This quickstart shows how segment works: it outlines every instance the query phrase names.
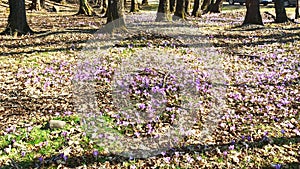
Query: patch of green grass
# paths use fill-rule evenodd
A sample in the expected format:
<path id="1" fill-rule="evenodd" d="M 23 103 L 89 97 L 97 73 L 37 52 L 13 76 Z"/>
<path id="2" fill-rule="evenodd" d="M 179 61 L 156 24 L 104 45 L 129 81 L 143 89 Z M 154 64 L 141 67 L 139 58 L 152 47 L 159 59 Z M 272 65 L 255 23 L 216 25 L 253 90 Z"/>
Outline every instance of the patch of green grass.
<path id="1" fill-rule="evenodd" d="M 69 122 L 74 122 L 76 124 L 80 124 L 80 117 L 75 115 L 72 115 L 68 116 L 58 116 L 52 119 L 55 120 L 59 120 Z"/>
<path id="2" fill-rule="evenodd" d="M 48 134 L 49 136 L 50 131 L 46 130 L 40 130 L 42 129 L 35 127 L 37 128 L 33 128 L 29 135 L 28 143 L 32 145 L 38 144 L 47 140 L 48 138 Z"/>
<path id="3" fill-rule="evenodd" d="M 2 149 L 8 146 L 11 142 L 11 140 L 10 140 L 8 135 L 5 136 L 1 137 L 0 138 L 0 149 Z"/>

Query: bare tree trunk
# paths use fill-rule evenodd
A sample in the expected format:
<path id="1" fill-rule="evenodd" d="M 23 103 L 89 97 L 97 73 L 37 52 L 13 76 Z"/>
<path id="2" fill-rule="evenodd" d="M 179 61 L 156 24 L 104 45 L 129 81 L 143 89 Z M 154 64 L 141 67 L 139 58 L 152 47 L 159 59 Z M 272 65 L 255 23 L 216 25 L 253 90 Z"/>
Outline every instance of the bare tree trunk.
<path id="1" fill-rule="evenodd" d="M 40 2 L 41 8 L 45 8 L 45 0 L 40 0 Z"/>
<path id="2" fill-rule="evenodd" d="M 79 6 L 79 10 L 77 14 L 77 15 L 81 14 L 85 15 L 90 16 L 94 15 L 94 11 L 93 10 L 88 3 L 88 1 L 86 0 L 79 0 L 80 4 Z"/>
<path id="3" fill-rule="evenodd" d="M 45 6 L 45 0 L 32 0 L 31 6 L 30 6 L 29 10 L 34 10 L 38 11 L 44 8 Z"/>
<path id="4" fill-rule="evenodd" d="M 208 13 L 210 11 L 211 5 L 213 2 L 213 0 L 204 0 L 202 4 L 201 9 L 203 13 L 204 14 Z"/>
<path id="5" fill-rule="evenodd" d="M 190 12 L 190 0 L 184 0 L 184 4 L 185 12 L 186 15 L 190 15 L 189 10 Z"/>
<path id="6" fill-rule="evenodd" d="M 106 0 L 97 0 L 96 5 L 99 9 L 100 10 L 100 14 L 102 14 L 106 13 L 107 9 L 107 4 Z"/>
<path id="7" fill-rule="evenodd" d="M 298 19 L 300 17 L 299 12 L 299 5 L 300 1 L 299 3 L 300 0 L 297 0 L 296 3 L 295 15 L 295 19 Z"/>
<path id="8" fill-rule="evenodd" d="M 202 12 L 200 6 L 200 0 L 194 0 L 194 4 L 192 14 L 193 15 L 191 16 L 200 17 Z"/>
<path id="9" fill-rule="evenodd" d="M 175 10 L 176 0 L 171 0 L 169 1 L 170 3 L 170 11 L 171 13 L 175 12 Z"/>
<path id="10" fill-rule="evenodd" d="M 9 5 L 10 13 L 8 19 L 8 23 L 6 27 L 6 30 L 0 34 L 9 34 L 14 36 L 27 34 L 28 33 L 33 33 L 33 32 L 28 25 L 26 16 L 25 5 L 25 0 L 9 0 Z"/>
<path id="11" fill-rule="evenodd" d="M 108 3 L 107 20 L 106 31 L 111 32 L 115 31 L 113 30 L 119 29 L 126 30 L 126 27 L 124 15 L 124 1 L 122 0 L 109 0 Z"/>
<path id="12" fill-rule="evenodd" d="M 138 9 L 138 5 L 137 0 L 131 0 L 131 3 L 130 12 L 136 12 L 140 9 Z"/>
<path id="13" fill-rule="evenodd" d="M 174 20 L 179 19 L 186 19 L 185 14 L 185 0 L 176 0 L 176 8 L 173 18 Z"/>
<path id="14" fill-rule="evenodd" d="M 170 11 L 169 4 L 169 0 L 159 0 L 159 4 L 157 14 L 156 21 L 171 21 Z"/>
<path id="15" fill-rule="evenodd" d="M 288 22 L 288 17 L 287 19 L 286 11 L 284 5 L 284 0 L 275 0 L 275 9 L 276 17 L 275 22 L 278 23 Z"/>
<path id="16" fill-rule="evenodd" d="M 142 5 L 148 5 L 148 3 L 149 5 L 148 0 L 142 0 Z"/>
<path id="17" fill-rule="evenodd" d="M 210 12 L 213 13 L 220 13 L 222 9 L 223 4 L 223 0 L 215 0 L 217 1 L 213 4 L 211 6 Z"/>
<path id="18" fill-rule="evenodd" d="M 245 19 L 243 23 L 243 25 L 253 24 L 262 25 L 263 25 L 262 18 L 260 12 L 259 4 L 259 0 L 246 0 L 246 7 L 247 9 Z"/>

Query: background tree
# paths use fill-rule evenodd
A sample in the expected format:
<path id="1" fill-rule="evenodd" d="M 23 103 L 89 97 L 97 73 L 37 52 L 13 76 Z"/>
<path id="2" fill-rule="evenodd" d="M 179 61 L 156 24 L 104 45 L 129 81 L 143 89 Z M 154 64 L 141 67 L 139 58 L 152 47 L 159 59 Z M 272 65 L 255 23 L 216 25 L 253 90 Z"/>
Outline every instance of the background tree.
<path id="1" fill-rule="evenodd" d="M 171 21 L 170 11 L 169 4 L 169 0 L 159 0 L 159 4 L 157 14 L 156 21 Z"/>
<path id="2" fill-rule="evenodd" d="M 202 12 L 203 10 L 203 14 L 210 13 L 208 12 L 213 13 L 220 13 L 222 9 L 223 4 L 223 0 L 215 0 L 217 1 L 211 0 L 204 0 L 202 5 L 201 8 Z"/>
<path id="3" fill-rule="evenodd" d="M 209 10 L 210 4 L 211 4 L 213 0 L 204 0 L 201 6 L 202 14 L 205 14 L 209 12 Z"/>
<path id="4" fill-rule="evenodd" d="M 178 18 L 182 19 L 186 19 L 185 12 L 185 0 L 176 0 L 176 8 L 173 19 L 180 19 Z"/>
<path id="5" fill-rule="evenodd" d="M 192 14 L 193 15 L 191 16 L 200 17 L 202 12 L 200 6 L 200 0 L 194 0 L 194 4 Z"/>
<path id="6" fill-rule="evenodd" d="M 298 19 L 300 17 L 299 12 L 299 2 L 300 0 L 297 0 L 296 3 L 295 15 L 295 19 Z"/>
<path id="7" fill-rule="evenodd" d="M 37 10 L 38 11 L 44 8 L 45 8 L 45 0 L 32 0 L 31 6 L 30 6 L 29 10 Z"/>
<path id="8" fill-rule="evenodd" d="M 29 33 L 33 33 L 33 32 L 28 25 L 26 16 L 25 5 L 25 0 L 8 0 L 9 4 L 10 14 L 9 12 L 8 22 L 5 31 L 1 34 L 8 34 L 16 36 L 17 35 L 23 35 Z"/>
<path id="9" fill-rule="evenodd" d="M 122 0 L 109 0 L 108 3 L 107 20 L 106 31 L 112 32 L 113 31 L 116 29 L 121 29 L 126 30 L 126 26 L 124 16 L 124 1 Z"/>
<path id="10" fill-rule="evenodd" d="M 260 12 L 259 4 L 259 0 L 246 0 L 246 9 L 247 9 L 245 18 L 243 24 L 244 25 L 252 24 L 263 25 L 262 18 Z"/>
<path id="11" fill-rule="evenodd" d="M 170 11 L 171 13 L 175 12 L 175 10 L 176 0 L 169 0 L 170 6 Z"/>
<path id="12" fill-rule="evenodd" d="M 287 19 L 286 11 L 284 5 L 284 0 L 275 0 L 275 11 L 276 15 L 275 22 L 278 23 L 288 22 L 288 17 Z"/>
<path id="13" fill-rule="evenodd" d="M 148 5 L 148 3 L 149 5 L 148 0 L 142 0 L 142 5 Z"/>
<path id="14" fill-rule="evenodd" d="M 137 0 L 131 0 L 131 3 L 130 12 L 135 12 L 139 10 Z"/>
<path id="15" fill-rule="evenodd" d="M 91 16 L 95 14 L 93 10 L 89 4 L 87 0 L 79 0 L 79 10 L 77 14 L 77 15 L 81 14 L 89 16 Z"/>
<path id="16" fill-rule="evenodd" d="M 185 15 L 190 15 L 189 10 L 190 12 L 190 0 L 184 0 L 184 3 Z"/>
<path id="17" fill-rule="evenodd" d="M 96 5 L 97 3 L 96 7 L 99 8 L 100 14 L 102 14 L 106 13 L 107 9 L 107 4 L 106 0 L 97 0 Z"/>
<path id="18" fill-rule="evenodd" d="M 212 4 L 211 5 L 210 10 L 209 8 L 209 12 L 214 13 L 220 13 L 222 9 L 223 4 L 223 0 L 215 0 L 217 1 Z"/>

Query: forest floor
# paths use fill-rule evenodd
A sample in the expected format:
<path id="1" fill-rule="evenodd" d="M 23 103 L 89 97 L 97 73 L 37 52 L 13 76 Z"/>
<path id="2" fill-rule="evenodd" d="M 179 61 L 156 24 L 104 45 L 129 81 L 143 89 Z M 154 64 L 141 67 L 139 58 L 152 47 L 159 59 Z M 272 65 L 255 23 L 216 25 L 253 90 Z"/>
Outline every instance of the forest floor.
<path id="1" fill-rule="evenodd" d="M 111 107 L 110 83 L 113 78 L 111 70 L 119 58 L 133 56 L 142 51 L 147 53 L 152 51 L 165 52 L 184 58 L 188 68 L 197 70 L 200 79 L 195 98 L 201 100 L 199 107 L 194 107 L 198 120 L 191 126 L 192 130 L 174 145 L 148 158 L 124 157 L 113 148 L 99 145 L 97 141 L 105 142 L 107 138 L 95 139 L 82 125 L 82 117 L 89 119 L 75 110 L 78 106 L 74 100 L 74 92 L 78 89 L 73 87 L 76 73 L 75 67 L 80 57 L 91 49 L 89 42 L 98 40 L 97 31 L 105 24 L 106 18 L 79 16 L 74 16 L 77 8 L 73 5 L 66 5 L 61 12 L 28 11 L 28 22 L 31 28 L 38 33 L 20 37 L 0 36 L 0 168 L 132 168 L 300 168 L 300 162 L 300 29 L 299 24 L 293 23 L 275 24 L 270 16 L 262 13 L 266 11 L 275 14 L 271 5 L 261 8 L 264 26 L 249 26 L 241 27 L 245 14 L 245 6 L 224 6 L 224 12 L 217 14 L 208 14 L 198 18 L 189 17 L 185 24 L 192 25 L 191 32 L 179 32 L 173 29 L 173 33 L 178 33 L 177 39 L 161 32 L 156 35 L 143 33 L 128 40 L 120 40 L 121 48 L 113 47 L 105 55 L 105 73 L 98 72 L 99 81 L 97 86 L 99 90 L 97 97 L 100 110 L 107 123 L 130 139 L 139 138 L 148 136 L 145 131 L 150 130 L 149 126 L 132 125 L 128 127 L 121 126 L 119 120 L 127 123 L 126 118 L 118 118 Z M 185 45 L 192 42 L 188 39 L 179 39 L 185 36 L 194 37 L 198 45 L 213 52 L 206 55 L 209 59 L 217 56 L 215 68 L 220 70 L 224 74 L 221 80 L 224 91 L 220 97 L 224 104 L 219 110 L 218 115 L 210 114 L 212 110 L 215 85 L 210 70 L 205 67 L 206 61 Z M 181 116 L 169 109 L 166 116 L 161 116 L 156 122 L 151 124 L 155 133 L 163 132 L 165 123 L 172 123 L 171 116 Z M 147 12 L 142 10 L 133 14 L 127 13 L 128 20 L 135 20 L 142 23 L 155 18 L 155 11 Z M 174 91 L 163 89 L 169 106 L 180 105 Z M 7 4 L 3 3 L 0 8 L 0 26 L 4 31 L 8 14 Z M 147 89 L 132 85 L 132 95 L 136 100 L 143 101 L 148 97 L 137 93 Z M 161 70 L 162 77 L 149 75 L 150 86 L 155 87 L 155 79 L 163 78 L 164 83 L 169 85 L 166 70 Z M 205 119 L 215 118 L 214 125 L 206 138 L 199 134 L 208 124 Z M 53 129 L 46 126 L 51 119 L 66 121 L 64 128 Z M 292 19 L 294 8 L 288 7 L 288 14 Z M 180 25 L 182 21 L 175 21 L 172 26 Z M 144 83 L 135 79 L 134 84 Z M 100 129 L 96 125 L 91 129 Z M 152 20 L 150 24 L 157 25 Z M 161 23 L 162 28 L 166 25 Z"/>

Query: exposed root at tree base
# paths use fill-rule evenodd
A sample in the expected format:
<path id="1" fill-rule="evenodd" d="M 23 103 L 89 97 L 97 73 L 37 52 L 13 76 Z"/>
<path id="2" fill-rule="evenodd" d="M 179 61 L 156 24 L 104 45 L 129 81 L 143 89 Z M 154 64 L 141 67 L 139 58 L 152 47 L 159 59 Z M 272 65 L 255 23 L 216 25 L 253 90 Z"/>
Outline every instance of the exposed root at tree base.
<path id="1" fill-rule="evenodd" d="M 15 30 L 16 31 L 11 31 L 11 30 L 10 28 L 6 28 L 3 32 L 0 33 L 0 35 L 10 35 L 14 37 L 16 37 L 24 35 L 32 35 L 36 33 L 34 31 L 30 29 L 22 32 Z"/>

